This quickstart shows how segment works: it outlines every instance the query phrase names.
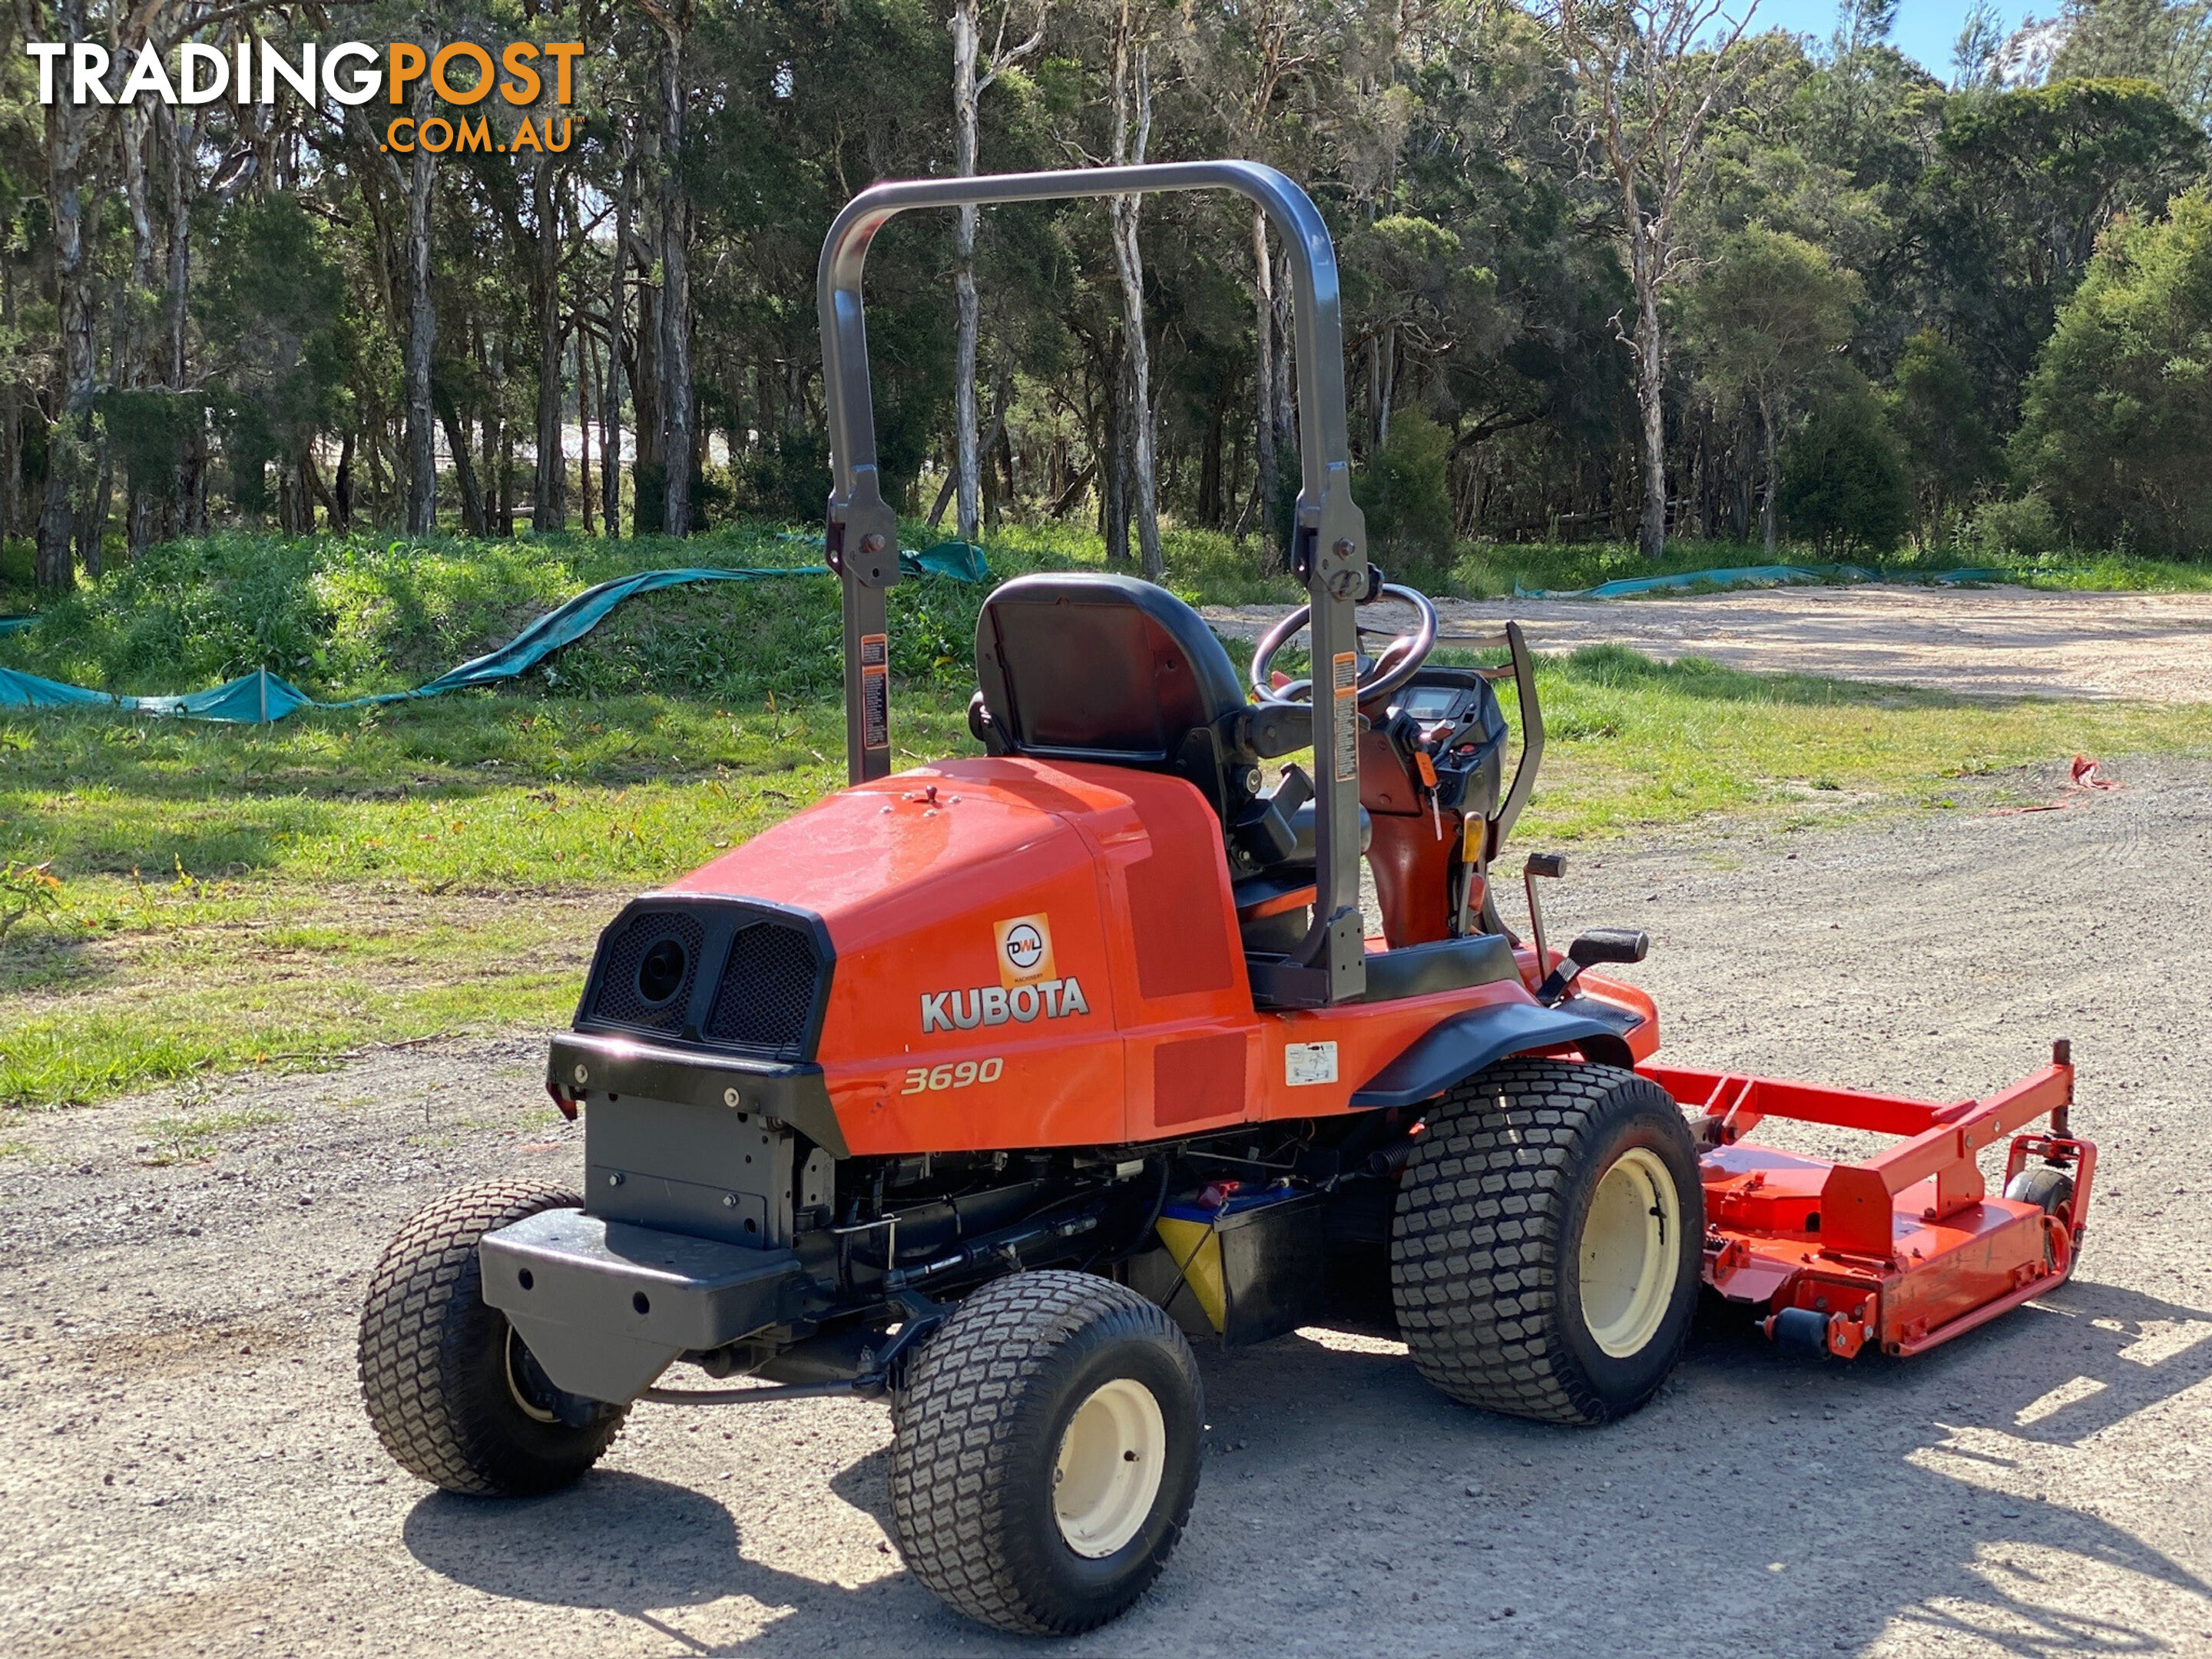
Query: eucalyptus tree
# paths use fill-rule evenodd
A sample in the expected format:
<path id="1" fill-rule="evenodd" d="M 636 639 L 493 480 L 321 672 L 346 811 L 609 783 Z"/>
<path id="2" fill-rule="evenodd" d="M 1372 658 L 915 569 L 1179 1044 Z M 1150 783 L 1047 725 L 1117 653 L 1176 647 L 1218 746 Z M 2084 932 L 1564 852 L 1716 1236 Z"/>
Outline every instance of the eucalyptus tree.
<path id="1" fill-rule="evenodd" d="M 1686 192 L 1699 179 L 1710 124 L 1735 96 L 1749 58 L 1737 49 L 1756 1 L 1734 19 L 1723 10 L 1724 0 L 1557 0 L 1556 15 L 1564 52 L 1574 66 L 1583 97 L 1582 131 L 1595 161 L 1610 182 L 1634 301 L 1634 321 L 1615 328 L 1632 355 L 1641 423 L 1643 501 L 1637 538 L 1643 556 L 1656 559 L 1663 550 L 1668 520 L 1667 372 L 1662 294 L 1691 273 L 1693 257 L 1676 233 Z"/>

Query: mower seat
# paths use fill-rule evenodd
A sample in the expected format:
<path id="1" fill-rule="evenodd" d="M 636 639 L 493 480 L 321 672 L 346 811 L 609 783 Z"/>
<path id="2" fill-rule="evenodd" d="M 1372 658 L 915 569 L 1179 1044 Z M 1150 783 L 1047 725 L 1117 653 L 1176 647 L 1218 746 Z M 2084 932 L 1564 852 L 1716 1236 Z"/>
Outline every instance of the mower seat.
<path id="1" fill-rule="evenodd" d="M 1165 771 L 1184 771 L 1192 742 L 1218 756 L 1217 724 L 1247 708 L 1246 690 L 1225 649 L 1197 613 L 1176 596 L 1151 583 L 1121 575 L 1052 573 L 1020 577 L 998 586 L 985 601 L 977 625 L 975 662 L 988 730 L 1009 752 L 1048 759 L 1113 763 Z M 1192 778 L 1220 811 L 1231 805 L 1220 778 Z M 1249 797 L 1238 781 L 1234 805 Z"/>

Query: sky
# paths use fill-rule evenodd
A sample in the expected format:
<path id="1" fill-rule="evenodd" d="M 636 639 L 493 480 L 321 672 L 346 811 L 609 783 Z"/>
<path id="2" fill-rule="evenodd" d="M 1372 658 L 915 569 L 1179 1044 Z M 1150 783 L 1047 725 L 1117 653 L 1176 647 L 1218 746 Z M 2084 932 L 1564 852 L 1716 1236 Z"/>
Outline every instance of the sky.
<path id="1" fill-rule="evenodd" d="M 1900 0 L 1892 43 L 1946 82 L 1951 77 L 1953 48 L 1972 0 Z M 1835 27 L 1837 9 L 1832 0 L 1760 0 L 1751 20 L 1753 29 L 1778 27 L 1825 40 Z M 2034 8 L 2016 0 L 1998 0 L 1996 8 L 2005 32 L 2017 27 Z M 2048 0 L 2039 8 L 2042 15 L 2050 16 L 2060 9 L 2057 0 Z M 1735 5 L 1729 5 L 1730 15 L 1738 15 Z"/>

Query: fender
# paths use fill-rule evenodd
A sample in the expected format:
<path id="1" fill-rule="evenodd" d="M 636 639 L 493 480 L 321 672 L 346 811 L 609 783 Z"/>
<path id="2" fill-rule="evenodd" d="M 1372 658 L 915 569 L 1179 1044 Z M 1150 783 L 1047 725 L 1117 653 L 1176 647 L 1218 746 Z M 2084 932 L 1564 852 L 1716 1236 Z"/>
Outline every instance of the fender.
<path id="1" fill-rule="evenodd" d="M 1634 1066 L 1633 1055 L 1619 1030 L 1592 1018 L 1527 1002 L 1508 1002 L 1469 1010 L 1439 1023 L 1390 1061 L 1350 1097 L 1353 1109 L 1378 1109 L 1409 1106 L 1436 1097 L 1460 1081 L 1509 1056 L 1570 1045 L 1578 1046 L 1590 1060 L 1628 1069 Z"/>

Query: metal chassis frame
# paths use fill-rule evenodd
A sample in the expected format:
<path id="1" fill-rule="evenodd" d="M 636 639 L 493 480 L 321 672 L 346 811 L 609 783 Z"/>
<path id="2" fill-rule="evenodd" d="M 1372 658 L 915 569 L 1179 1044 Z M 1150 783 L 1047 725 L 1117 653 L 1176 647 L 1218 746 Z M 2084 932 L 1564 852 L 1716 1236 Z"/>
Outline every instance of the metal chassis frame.
<path id="1" fill-rule="evenodd" d="M 881 183 L 858 193 L 833 221 L 821 252 L 817 279 L 833 484 L 827 511 L 826 558 L 842 580 L 848 781 L 854 785 L 890 774 L 887 590 L 900 579 L 896 514 L 880 492 L 861 283 L 868 246 L 882 228 L 902 211 L 1221 188 L 1245 197 L 1263 210 L 1285 246 L 1292 283 L 1302 488 L 1297 501 L 1292 567 L 1309 590 L 1314 667 L 1317 900 L 1312 929 L 1276 974 L 1278 999 L 1326 1005 L 1355 997 L 1365 991 L 1364 932 L 1358 905 L 1358 645 L 1354 608 L 1370 586 L 1364 516 L 1352 495 L 1343 366 L 1341 301 L 1333 240 L 1312 199 L 1281 172 L 1253 161 L 1225 160 Z"/>

